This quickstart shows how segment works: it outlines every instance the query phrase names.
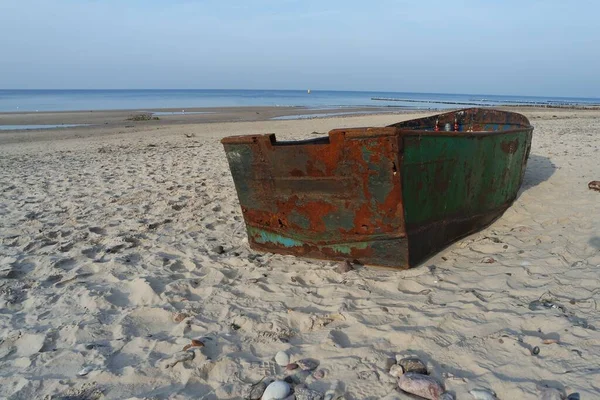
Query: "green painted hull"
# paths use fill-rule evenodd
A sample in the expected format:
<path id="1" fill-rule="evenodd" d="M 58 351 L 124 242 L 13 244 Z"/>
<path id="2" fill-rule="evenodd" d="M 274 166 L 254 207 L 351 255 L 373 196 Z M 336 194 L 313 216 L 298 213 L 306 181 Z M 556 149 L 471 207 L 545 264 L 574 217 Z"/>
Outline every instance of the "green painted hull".
<path id="1" fill-rule="evenodd" d="M 355 260 L 365 264 L 404 268 L 416 265 L 454 241 L 485 227 L 501 215 L 516 197 L 521 184 L 531 144 L 532 128 L 526 118 L 518 114 L 486 109 L 469 109 L 405 122 L 382 128 L 363 128 L 332 130 L 327 138 L 298 142 L 276 142 L 274 135 L 258 135 L 227 138 L 223 141 L 247 227 L 250 245 L 257 250 L 334 260 Z"/>

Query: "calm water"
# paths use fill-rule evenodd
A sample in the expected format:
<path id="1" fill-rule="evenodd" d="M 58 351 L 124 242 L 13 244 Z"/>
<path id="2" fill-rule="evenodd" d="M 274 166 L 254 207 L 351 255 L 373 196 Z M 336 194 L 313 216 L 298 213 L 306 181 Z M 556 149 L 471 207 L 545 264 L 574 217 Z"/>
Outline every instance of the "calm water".
<path id="1" fill-rule="evenodd" d="M 58 124 L 50 125 L 52 124 L 36 125 L 4 125 L 0 124 L 0 130 L 27 130 L 50 129 L 63 128 L 83 126 L 89 126 L 86 124 Z"/>
<path id="2" fill-rule="evenodd" d="M 100 110 L 171 108 L 252 106 L 300 106 L 318 108 L 333 108 L 355 106 L 387 106 L 417 108 L 452 108 L 476 105 L 524 104 L 538 103 L 543 104 L 599 104 L 600 99 L 579 98 L 509 96 L 487 95 L 452 94 L 384 92 L 328 91 L 313 90 L 310 94 L 301 90 L 0 90 L 0 112 L 31 111 Z M 372 98 L 401 99 L 409 101 L 379 101 Z"/>

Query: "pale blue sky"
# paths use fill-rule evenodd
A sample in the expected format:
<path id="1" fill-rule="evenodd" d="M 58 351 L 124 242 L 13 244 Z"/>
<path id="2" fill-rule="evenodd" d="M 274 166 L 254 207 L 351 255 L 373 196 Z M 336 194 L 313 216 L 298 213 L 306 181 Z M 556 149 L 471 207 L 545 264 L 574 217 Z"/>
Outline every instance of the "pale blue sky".
<path id="1" fill-rule="evenodd" d="M 401 0 L 8 0 L 0 0 L 0 88 L 216 88 L 369 90 L 600 97 L 600 1 L 504 0 L 405 1 Z"/>

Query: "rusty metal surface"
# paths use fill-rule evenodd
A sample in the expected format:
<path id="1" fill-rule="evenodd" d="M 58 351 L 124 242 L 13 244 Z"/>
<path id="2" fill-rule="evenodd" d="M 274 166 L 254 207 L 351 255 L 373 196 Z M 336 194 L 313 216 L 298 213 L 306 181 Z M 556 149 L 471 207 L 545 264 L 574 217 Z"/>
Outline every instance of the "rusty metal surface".
<path id="1" fill-rule="evenodd" d="M 477 109 L 468 109 L 379 128 L 338 129 L 330 131 L 328 137 L 296 142 L 278 142 L 273 134 L 229 137 L 222 139 L 246 224 L 250 245 L 257 250 L 334 260 L 356 260 L 366 264 L 405 268 L 417 264 L 430 254 L 455 240 L 492 222 L 510 205 L 518 190 L 529 149 L 532 129 L 526 118 L 517 114 Z"/>

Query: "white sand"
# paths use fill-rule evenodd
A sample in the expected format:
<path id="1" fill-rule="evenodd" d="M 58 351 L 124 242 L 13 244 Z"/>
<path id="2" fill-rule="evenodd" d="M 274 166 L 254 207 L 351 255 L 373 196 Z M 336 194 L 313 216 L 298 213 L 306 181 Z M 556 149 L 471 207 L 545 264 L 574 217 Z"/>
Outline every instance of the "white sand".
<path id="1" fill-rule="evenodd" d="M 460 399 L 469 399 L 471 388 L 486 387 L 496 391 L 500 399 L 538 399 L 537 383 L 581 393 L 581 399 L 600 399 L 600 193 L 587 189 L 588 181 L 600 179 L 600 112 L 526 110 L 526 114 L 535 126 L 533 150 L 520 196 L 503 217 L 487 229 L 447 248 L 420 267 L 405 271 L 365 269 L 339 274 L 332 263 L 255 253 L 248 248 L 240 209 L 219 138 L 233 134 L 276 132 L 280 138 L 298 138 L 344 126 L 383 125 L 414 116 L 368 116 L 321 120 L 177 125 L 92 137 L 39 141 L 0 145 L 0 397 L 14 399 L 70 398 L 222 399 L 242 398 L 249 385 L 267 374 L 282 374 L 272 359 L 278 350 L 289 350 L 293 359 L 315 357 L 327 372 L 323 380 L 308 380 L 309 386 L 323 392 L 338 378 L 347 399 L 403 399 L 385 365 L 395 354 L 415 354 L 427 362 L 434 374 Z M 174 355 L 195 336 L 209 337 L 194 359 L 166 368 Z M 212 250 L 220 244 L 226 249 L 222 256 Z M 530 348 L 540 346 L 541 354 L 532 357 Z M 84 367 L 92 368 L 86 376 L 77 376 Z M 543 344 L 544 339 L 557 339 L 557 344 Z"/>

